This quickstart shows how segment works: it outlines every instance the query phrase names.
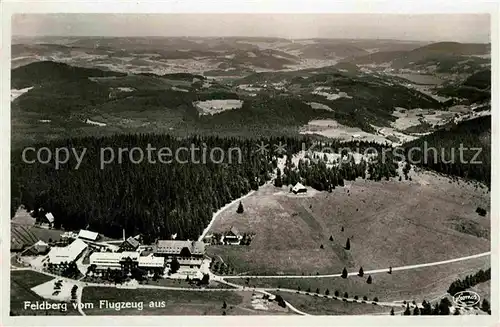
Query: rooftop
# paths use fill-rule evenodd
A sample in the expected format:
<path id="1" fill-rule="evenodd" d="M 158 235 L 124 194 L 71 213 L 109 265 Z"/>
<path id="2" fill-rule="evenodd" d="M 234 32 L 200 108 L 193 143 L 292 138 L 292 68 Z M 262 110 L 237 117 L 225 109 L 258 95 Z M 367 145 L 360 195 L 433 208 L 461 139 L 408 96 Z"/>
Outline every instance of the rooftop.
<path id="1" fill-rule="evenodd" d="M 96 241 L 99 234 L 96 232 L 94 232 L 86 230 L 80 230 L 78 237 L 81 238 L 92 240 Z"/>
<path id="2" fill-rule="evenodd" d="M 49 255 L 49 259 L 51 263 L 58 264 L 64 262 L 71 262 L 75 260 L 83 251 L 88 245 L 81 240 L 77 239 L 69 245 L 65 247 L 52 247 L 48 255 Z"/>
<path id="3" fill-rule="evenodd" d="M 198 241 L 191 241 L 169 240 L 158 240 L 155 246 L 154 252 L 163 253 L 176 254 L 180 254 L 183 249 L 187 249 L 191 254 L 196 254 L 203 255 L 205 252 L 205 246 L 204 242 Z"/>

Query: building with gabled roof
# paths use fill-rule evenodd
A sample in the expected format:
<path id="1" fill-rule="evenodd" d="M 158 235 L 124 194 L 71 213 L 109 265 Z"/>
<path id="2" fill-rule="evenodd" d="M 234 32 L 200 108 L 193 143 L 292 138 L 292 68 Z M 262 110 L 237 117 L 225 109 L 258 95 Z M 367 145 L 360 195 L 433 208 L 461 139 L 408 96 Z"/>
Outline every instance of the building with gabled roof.
<path id="1" fill-rule="evenodd" d="M 87 248 L 87 244 L 79 239 L 77 239 L 69 245 L 65 247 L 55 247 L 51 248 L 48 254 L 49 262 L 53 264 L 60 264 L 64 262 L 72 262 L 78 259 L 78 258 L 83 252 Z"/>
<path id="2" fill-rule="evenodd" d="M 307 192 L 307 188 L 299 182 L 298 183 L 297 182 L 293 188 L 292 187 L 292 192 L 295 194 L 299 193 L 303 193 Z"/>
<path id="3" fill-rule="evenodd" d="M 242 236 L 237 229 L 233 226 L 232 226 L 230 230 L 225 233 L 223 242 L 227 244 L 239 244 L 241 240 L 243 237 Z"/>
<path id="4" fill-rule="evenodd" d="M 54 217 L 52 213 L 48 212 L 40 217 L 39 223 L 42 225 L 46 224 L 50 227 L 52 227 L 54 223 Z"/>
<path id="5" fill-rule="evenodd" d="M 123 269 L 127 266 L 130 268 L 137 267 L 150 270 L 155 269 L 163 270 L 165 267 L 165 257 L 144 256 L 140 256 L 140 253 L 135 251 L 127 251 L 125 252 L 118 252 L 114 253 L 106 252 L 95 252 L 91 254 L 89 259 L 91 265 L 95 265 L 97 270 L 108 270 L 106 269 L 116 270 Z"/>
<path id="6" fill-rule="evenodd" d="M 164 268 L 165 266 L 165 259 L 164 257 L 150 256 L 140 256 L 138 260 L 138 264 L 140 268 L 146 268 L 144 269 L 153 268 Z"/>
<path id="7" fill-rule="evenodd" d="M 49 249 L 50 248 L 48 244 L 41 240 L 38 241 L 38 242 L 33 245 L 33 247 L 37 254 L 38 253 L 46 253 Z"/>
<path id="8" fill-rule="evenodd" d="M 170 260 L 176 258 L 181 266 L 188 266 L 191 268 L 197 268 L 201 267 L 203 260 L 205 252 L 205 243 L 201 241 L 195 241 L 167 240 L 158 240 L 153 247 L 154 256 L 160 256 Z"/>
<path id="9" fill-rule="evenodd" d="M 140 244 L 140 243 L 136 238 L 132 237 L 128 237 L 124 242 L 120 244 L 119 251 L 135 251 L 139 248 Z"/>
<path id="10" fill-rule="evenodd" d="M 83 240 L 92 241 L 97 241 L 99 237 L 99 233 L 86 230 L 83 230 L 82 228 L 78 234 L 78 238 Z"/>
<path id="11" fill-rule="evenodd" d="M 120 269 L 128 262 L 133 266 L 137 266 L 138 261 L 140 254 L 134 251 L 127 251 L 125 252 L 94 252 L 90 255 L 89 260 L 91 265 L 95 265 L 97 269 L 105 270 L 109 268 L 113 270 Z"/>

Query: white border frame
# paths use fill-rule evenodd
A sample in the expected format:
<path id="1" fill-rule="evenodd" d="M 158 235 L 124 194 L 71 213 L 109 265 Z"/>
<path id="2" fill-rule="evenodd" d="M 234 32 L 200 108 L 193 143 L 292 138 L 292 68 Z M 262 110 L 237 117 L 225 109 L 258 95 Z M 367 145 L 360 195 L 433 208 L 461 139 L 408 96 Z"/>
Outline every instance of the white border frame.
<path id="1" fill-rule="evenodd" d="M 427 0 L 413 1 L 355 1 L 298 0 L 212 1 L 202 1 L 188 0 L 163 2 L 153 1 L 52 1 L 25 2 L 4 0 L 0 5 L 2 9 L 1 58 L 1 92 L 0 129 L 2 134 L 0 156 L 0 185 L 4 188 L 0 194 L 0 207 L 2 215 L 0 242 L 2 246 L 0 259 L 3 263 L 1 268 L 2 312 L 0 325 L 11 326 L 41 326 L 148 325 L 161 326 L 165 325 L 184 326 L 202 325 L 209 326 L 318 326 L 338 325 L 343 326 L 461 326 L 500 326 L 499 279 L 499 202 L 493 201 L 498 195 L 500 184 L 498 169 L 494 169 L 499 162 L 499 154 L 492 150 L 491 227 L 491 241 L 492 295 L 491 302 L 492 316 L 395 316 L 391 317 L 377 316 L 229 316 L 222 317 L 214 316 L 78 316 L 70 317 L 48 316 L 9 316 L 10 288 L 10 250 L 8 246 L 10 237 L 10 189 L 10 109 L 10 69 L 11 15 L 17 13 L 271 13 L 374 13 L 417 14 L 489 13 L 491 18 L 492 72 L 492 149 L 500 149 L 500 121 L 498 116 L 499 104 L 499 19 L 499 2 L 471 1 L 431 1 Z"/>

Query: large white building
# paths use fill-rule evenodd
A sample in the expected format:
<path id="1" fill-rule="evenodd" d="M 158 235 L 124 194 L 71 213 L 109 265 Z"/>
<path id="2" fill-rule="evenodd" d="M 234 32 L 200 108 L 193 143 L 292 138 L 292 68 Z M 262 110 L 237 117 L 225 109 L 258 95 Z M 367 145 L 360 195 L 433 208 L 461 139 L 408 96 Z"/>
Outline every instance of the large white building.
<path id="1" fill-rule="evenodd" d="M 64 262 L 72 262 L 76 260 L 82 253 L 87 247 L 86 243 L 79 239 L 77 239 L 69 245 L 65 247 L 52 247 L 48 254 L 49 262 L 53 264 L 60 264 Z"/>
<path id="2" fill-rule="evenodd" d="M 158 240 L 154 247 L 154 255 L 160 257 L 164 257 L 170 260 L 175 257 L 178 261 L 181 266 L 192 268 L 200 268 L 203 262 L 205 251 L 205 243 L 201 241 L 192 241 L 170 240 Z"/>
<path id="3" fill-rule="evenodd" d="M 108 269 L 116 270 L 121 269 L 127 264 L 141 268 L 148 269 L 159 268 L 163 269 L 165 266 L 165 258 L 161 257 L 145 256 L 140 256 L 140 252 L 132 252 L 120 252 L 116 253 L 104 252 L 95 252 L 91 254 L 90 259 L 90 264 L 95 265 L 98 270 L 104 270 Z"/>
<path id="4" fill-rule="evenodd" d="M 95 252 L 90 255 L 89 261 L 91 265 L 96 265 L 97 269 L 121 269 L 124 262 L 125 262 L 126 258 L 130 258 L 132 262 L 137 262 L 141 253 L 135 252 L 121 252 L 117 253 L 109 252 Z"/>

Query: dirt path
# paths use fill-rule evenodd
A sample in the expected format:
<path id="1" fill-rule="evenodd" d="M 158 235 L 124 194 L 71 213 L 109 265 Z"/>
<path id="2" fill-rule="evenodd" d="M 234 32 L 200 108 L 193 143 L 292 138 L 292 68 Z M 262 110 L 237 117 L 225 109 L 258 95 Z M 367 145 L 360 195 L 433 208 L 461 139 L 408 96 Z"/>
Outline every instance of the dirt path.
<path id="1" fill-rule="evenodd" d="M 232 201 L 221 208 L 215 213 L 213 215 L 212 219 L 208 225 L 198 239 L 198 241 L 202 241 L 212 226 L 216 219 L 223 211 L 227 209 L 232 205 L 255 193 L 255 190 L 253 190 L 241 197 Z"/>

